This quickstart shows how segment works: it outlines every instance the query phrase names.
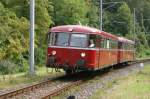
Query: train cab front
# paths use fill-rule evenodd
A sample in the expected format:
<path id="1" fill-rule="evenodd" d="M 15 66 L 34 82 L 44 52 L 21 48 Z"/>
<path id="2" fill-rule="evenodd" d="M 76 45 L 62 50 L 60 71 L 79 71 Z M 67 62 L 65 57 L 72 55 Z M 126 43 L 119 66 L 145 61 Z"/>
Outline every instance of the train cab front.
<path id="1" fill-rule="evenodd" d="M 91 40 L 91 42 L 89 42 L 89 36 L 88 34 L 80 33 L 76 33 L 72 32 L 68 33 L 64 32 L 59 32 L 55 33 L 53 32 L 48 34 L 48 41 L 47 58 L 47 62 L 46 66 L 50 68 L 54 68 L 63 69 L 66 71 L 73 70 L 86 70 L 93 69 L 96 64 L 96 57 L 97 53 L 93 47 L 94 47 L 94 43 L 93 45 Z"/>

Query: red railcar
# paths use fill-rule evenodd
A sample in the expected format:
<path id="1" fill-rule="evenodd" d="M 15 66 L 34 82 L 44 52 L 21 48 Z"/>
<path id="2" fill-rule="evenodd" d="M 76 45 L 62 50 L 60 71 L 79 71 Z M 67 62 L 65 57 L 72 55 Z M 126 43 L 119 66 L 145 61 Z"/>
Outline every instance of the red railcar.
<path id="1" fill-rule="evenodd" d="M 78 25 L 63 25 L 65 26 L 60 26 L 54 27 L 49 31 L 48 36 L 48 41 L 47 58 L 47 62 L 46 66 L 52 68 L 59 68 L 63 69 L 67 72 L 79 70 L 95 70 L 110 66 L 115 64 L 127 62 L 135 60 L 134 59 L 134 42 L 130 40 L 120 37 L 118 37 L 109 33 L 104 32 L 94 28 Z"/>

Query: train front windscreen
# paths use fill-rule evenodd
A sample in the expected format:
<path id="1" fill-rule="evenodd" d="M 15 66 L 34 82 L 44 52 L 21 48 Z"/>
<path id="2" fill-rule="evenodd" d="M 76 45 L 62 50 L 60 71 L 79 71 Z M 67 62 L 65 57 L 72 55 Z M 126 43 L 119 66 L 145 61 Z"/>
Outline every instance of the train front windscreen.
<path id="1" fill-rule="evenodd" d="M 49 46 L 59 46 L 68 47 L 66 46 L 71 47 L 79 47 L 84 48 L 88 46 L 88 36 L 86 34 L 72 33 L 49 33 L 48 38 L 48 42 Z"/>

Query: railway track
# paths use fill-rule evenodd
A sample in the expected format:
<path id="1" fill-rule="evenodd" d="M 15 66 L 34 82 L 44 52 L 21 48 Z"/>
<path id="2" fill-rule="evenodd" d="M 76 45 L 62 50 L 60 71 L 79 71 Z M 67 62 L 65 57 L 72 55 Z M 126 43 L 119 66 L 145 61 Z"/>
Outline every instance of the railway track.
<path id="1" fill-rule="evenodd" d="M 78 85 L 82 83 L 82 80 L 78 80 L 80 81 L 76 81 L 61 87 L 51 92 L 45 96 L 44 96 L 40 99 L 50 99 L 54 96 L 58 95 L 65 90 L 69 89 L 70 87 L 74 87 L 72 86 Z"/>
<path id="2" fill-rule="evenodd" d="M 0 99 L 9 99 L 7 98 L 12 99 L 48 99 L 53 96 L 57 95 L 65 90 L 66 90 L 75 85 L 81 84 L 82 80 L 81 81 L 79 77 L 78 81 L 77 79 L 73 79 L 65 81 L 67 80 L 65 79 L 70 79 L 71 75 L 64 75 L 53 79 L 44 81 L 37 83 L 14 90 L 10 91 L 0 91 Z M 30 98 L 31 97 L 33 98 Z"/>
<path id="3" fill-rule="evenodd" d="M 45 90 L 44 88 L 46 88 L 47 92 L 43 94 L 45 95 L 40 96 L 40 99 L 49 99 L 53 97 L 54 96 L 58 95 L 71 87 L 76 86 L 74 85 L 78 85 L 84 82 L 80 79 L 78 80 L 70 81 L 67 82 L 55 83 L 53 85 L 53 81 L 55 80 L 48 80 L 38 83 L 28 86 L 22 88 L 7 92 L 1 91 L 0 94 L 0 99 L 14 98 L 22 94 L 30 95 L 25 93 L 28 93 L 33 92 L 34 94 L 34 91 L 38 91 L 38 89 L 42 88 L 43 86 L 43 90 L 41 91 Z M 138 60 L 132 63 L 134 64 L 138 63 L 145 62 L 149 61 L 150 59 L 144 59 L 142 60 Z M 37 96 L 39 99 L 38 95 L 34 98 L 37 99 Z M 33 97 L 29 99 L 34 99 Z M 38 92 L 37 94 L 39 94 Z M 24 97 L 23 95 L 22 97 Z M 26 99 L 25 97 L 24 99 Z M 50 90 L 51 89 L 53 90 Z"/>
<path id="4" fill-rule="evenodd" d="M 34 90 L 44 86 L 52 83 L 53 81 L 54 80 L 58 78 L 51 78 L 51 80 L 47 79 L 47 80 L 35 83 L 34 84 L 25 86 L 14 90 L 9 90 L 5 91 L 1 90 L 0 93 L 0 99 L 4 99 L 11 98 L 18 95 L 25 93 L 30 92 Z M 57 76 L 60 77 L 64 77 L 62 76 Z"/>
<path id="5" fill-rule="evenodd" d="M 34 89 L 41 88 L 39 87 L 46 85 L 44 84 L 49 84 L 52 82 L 50 81 L 46 81 L 42 82 L 32 85 L 22 88 L 18 89 L 13 91 L 7 92 L 4 93 L 4 92 L 0 94 L 0 99 L 4 99 L 11 98 L 14 96 L 16 96 L 20 94 L 22 94 L 26 92 L 30 92 L 34 90 Z"/>

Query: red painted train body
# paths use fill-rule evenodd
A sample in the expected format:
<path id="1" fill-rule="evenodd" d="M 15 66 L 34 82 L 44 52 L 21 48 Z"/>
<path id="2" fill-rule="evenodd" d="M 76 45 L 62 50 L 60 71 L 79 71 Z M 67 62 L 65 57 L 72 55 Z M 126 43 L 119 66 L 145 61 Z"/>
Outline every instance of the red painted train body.
<path id="1" fill-rule="evenodd" d="M 104 32 L 94 28 L 84 26 L 76 25 L 63 25 L 65 26 L 60 26 L 54 27 L 49 31 L 48 36 L 48 42 L 47 57 L 47 61 L 46 66 L 52 68 L 59 68 L 63 69 L 67 72 L 79 70 L 95 70 L 99 69 L 113 65 L 121 63 L 129 62 L 134 60 L 134 52 L 135 54 L 134 47 L 134 42 L 130 40 L 120 37 L 118 37 L 109 33 Z"/>

